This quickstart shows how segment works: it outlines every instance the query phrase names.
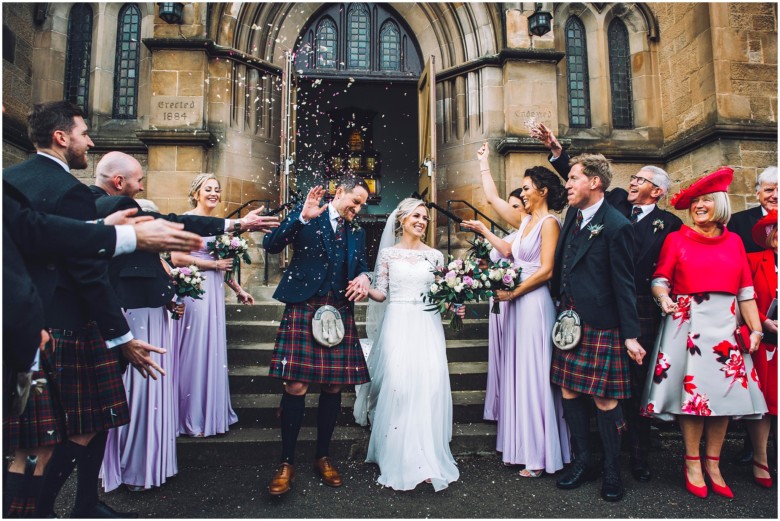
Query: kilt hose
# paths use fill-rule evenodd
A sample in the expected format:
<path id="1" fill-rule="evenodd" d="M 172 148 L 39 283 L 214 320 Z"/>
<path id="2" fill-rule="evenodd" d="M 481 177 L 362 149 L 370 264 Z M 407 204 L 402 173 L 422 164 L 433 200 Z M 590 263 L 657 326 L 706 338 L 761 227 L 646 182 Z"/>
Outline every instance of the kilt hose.
<path id="1" fill-rule="evenodd" d="M 25 409 L 21 416 L 11 416 L 7 410 L 3 416 L 3 445 L 4 451 L 12 451 L 18 449 L 32 449 L 40 447 L 55 445 L 65 439 L 66 432 L 65 423 L 65 417 L 62 411 L 57 390 L 52 391 L 52 386 L 56 385 L 55 360 L 53 341 L 49 341 L 40 353 L 39 362 L 39 370 L 33 372 L 32 380 L 47 379 L 47 384 L 39 391 L 32 389 Z"/>
<path id="2" fill-rule="evenodd" d="M 43 393 L 32 392 L 26 410 L 16 421 L 11 420 L 5 433 L 9 438 L 9 448 L 33 448 L 55 444 L 71 435 L 98 432 L 129 423 L 129 412 L 120 368 L 118 348 L 108 350 L 95 322 L 77 331 L 50 329 L 52 350 L 46 349 L 41 356 L 42 368 L 54 368 L 51 372 L 44 371 L 37 377 L 44 377 L 48 381 Z M 50 390 L 51 385 L 57 386 Z"/>
<path id="3" fill-rule="evenodd" d="M 324 297 L 316 296 L 302 303 L 287 304 L 277 333 L 274 349 L 270 365 L 269 376 L 285 380 L 332 385 L 350 385 L 367 383 L 370 379 L 355 323 L 352 304 L 345 300 L 335 298 L 331 292 Z M 317 309 L 323 305 L 330 305 L 339 310 L 343 320 L 345 333 L 341 343 L 332 347 L 324 347 L 316 342 L 312 333 L 312 320 Z"/>
<path id="4" fill-rule="evenodd" d="M 582 334 L 578 346 L 566 352 L 555 347 L 552 361 L 551 382 L 559 386 L 583 394 L 605 398 L 624 399 L 631 397 L 629 369 L 629 358 L 620 336 L 618 329 L 597 329 L 582 321 Z M 560 307 L 560 311 L 567 309 L 576 309 L 572 305 Z"/>

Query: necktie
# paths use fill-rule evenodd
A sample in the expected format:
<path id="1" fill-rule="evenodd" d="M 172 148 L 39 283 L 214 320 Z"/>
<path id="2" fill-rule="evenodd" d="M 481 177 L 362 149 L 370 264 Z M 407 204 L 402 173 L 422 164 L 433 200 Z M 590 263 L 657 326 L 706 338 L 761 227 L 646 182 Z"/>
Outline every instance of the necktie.
<path id="1" fill-rule="evenodd" d="M 339 241 L 343 239 L 344 231 L 344 221 L 343 217 L 339 216 L 336 220 L 337 224 L 335 232 L 334 231 L 335 240 Z"/>
<path id="2" fill-rule="evenodd" d="M 638 222 L 639 215 L 641 215 L 643 211 L 641 207 L 635 206 L 634 206 L 632 210 L 631 214 L 629 218 L 632 223 L 634 223 Z"/>
<path id="3" fill-rule="evenodd" d="M 583 215 L 581 211 L 582 210 L 578 210 L 576 215 L 574 232 L 575 236 L 580 230 L 583 220 Z"/>

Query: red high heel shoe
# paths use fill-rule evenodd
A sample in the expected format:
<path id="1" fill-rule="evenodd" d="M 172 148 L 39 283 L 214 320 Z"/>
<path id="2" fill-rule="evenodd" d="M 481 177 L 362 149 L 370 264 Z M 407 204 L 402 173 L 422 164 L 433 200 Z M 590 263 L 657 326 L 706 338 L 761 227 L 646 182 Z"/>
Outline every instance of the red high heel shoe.
<path id="1" fill-rule="evenodd" d="M 713 481 L 707 469 L 706 465 L 703 465 L 703 469 L 707 477 L 709 478 L 713 491 L 717 494 L 727 498 L 733 498 L 734 494 L 728 485 L 724 481 L 724 485 L 719 485 Z M 719 457 L 709 456 L 705 456 L 707 460 L 715 461 L 719 461 L 721 459 Z"/>
<path id="2" fill-rule="evenodd" d="M 701 486 L 697 486 L 691 483 L 688 477 L 687 466 L 684 462 L 684 475 L 686 483 L 686 488 L 689 492 L 698 497 L 702 498 L 706 498 L 708 494 L 708 490 L 706 484 Z M 684 455 L 684 459 L 688 461 L 700 461 L 700 457 Z"/>
<path id="3" fill-rule="evenodd" d="M 762 478 L 754 476 L 754 480 L 756 484 L 764 488 L 772 488 L 773 484 L 773 480 L 772 480 L 771 476 L 767 478 Z M 768 473 L 770 472 L 768 466 L 759 463 L 754 460 L 752 465 Z"/>

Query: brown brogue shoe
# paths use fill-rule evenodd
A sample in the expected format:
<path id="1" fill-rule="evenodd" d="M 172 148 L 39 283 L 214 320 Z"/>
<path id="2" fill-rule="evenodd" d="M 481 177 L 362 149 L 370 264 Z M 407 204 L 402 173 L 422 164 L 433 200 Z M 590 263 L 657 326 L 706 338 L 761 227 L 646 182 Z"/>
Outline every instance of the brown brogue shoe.
<path id="1" fill-rule="evenodd" d="M 294 480 L 294 466 L 288 463 L 281 463 L 277 469 L 271 482 L 268 486 L 268 490 L 270 494 L 276 496 L 281 495 L 289 491 L 291 487 L 291 484 Z"/>
<path id="2" fill-rule="evenodd" d="M 332 487 L 339 487 L 343 484 L 342 477 L 333 465 L 328 457 L 323 457 L 316 460 L 313 467 L 315 472 L 321 476 L 325 484 Z"/>

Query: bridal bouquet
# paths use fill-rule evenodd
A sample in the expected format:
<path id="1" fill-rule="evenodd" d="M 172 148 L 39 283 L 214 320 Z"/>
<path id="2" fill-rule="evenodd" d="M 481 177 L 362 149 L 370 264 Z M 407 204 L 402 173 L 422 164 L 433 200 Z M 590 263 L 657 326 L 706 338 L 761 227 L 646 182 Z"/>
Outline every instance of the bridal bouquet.
<path id="1" fill-rule="evenodd" d="M 171 269 L 170 275 L 171 280 L 175 287 L 176 303 L 180 303 L 184 297 L 189 297 L 195 299 L 200 299 L 205 292 L 203 285 L 205 281 L 204 276 L 194 264 L 189 266 Z M 171 319 L 178 320 L 181 316 L 174 311 Z"/>
<path id="2" fill-rule="evenodd" d="M 493 291 L 500 290 L 512 291 L 519 285 L 521 268 L 514 268 L 511 263 L 504 259 L 490 264 L 486 271 L 488 280 L 490 281 Z M 499 301 L 494 299 L 491 312 L 499 315 L 500 311 Z"/>
<path id="3" fill-rule="evenodd" d="M 443 315 L 446 311 L 452 307 L 456 310 L 467 302 L 483 300 L 487 300 L 492 294 L 490 290 L 491 284 L 485 271 L 479 269 L 474 261 L 470 259 L 454 259 L 450 255 L 450 262 L 445 266 L 435 266 L 433 270 L 434 280 L 427 294 L 423 294 L 423 301 L 432 305 L 425 311 L 436 311 Z M 454 311 L 449 325 L 452 329 L 458 331 L 462 329 L 463 323 L 461 318 Z"/>
<path id="4" fill-rule="evenodd" d="M 216 237 L 214 242 L 209 242 L 207 245 L 209 251 L 214 254 L 220 259 L 241 259 L 247 264 L 251 264 L 251 260 L 248 253 L 249 247 L 247 240 L 242 237 L 234 236 L 227 234 L 223 234 Z M 224 278 L 225 282 L 232 280 L 237 269 L 239 261 L 234 261 L 232 270 L 226 273 Z"/>

